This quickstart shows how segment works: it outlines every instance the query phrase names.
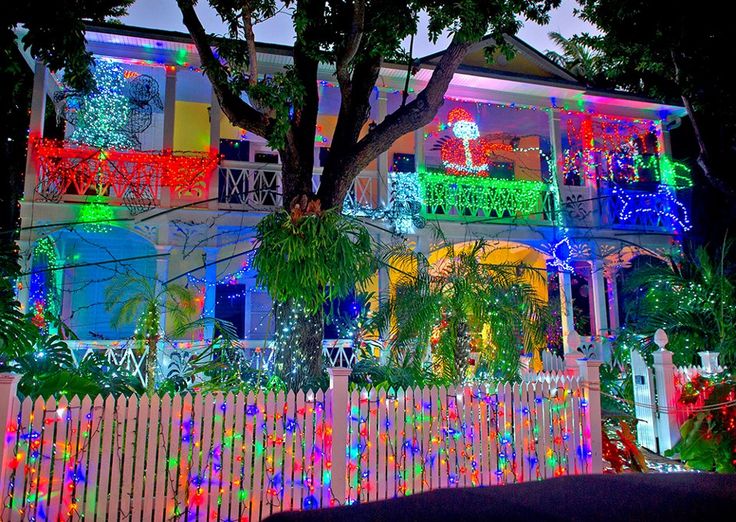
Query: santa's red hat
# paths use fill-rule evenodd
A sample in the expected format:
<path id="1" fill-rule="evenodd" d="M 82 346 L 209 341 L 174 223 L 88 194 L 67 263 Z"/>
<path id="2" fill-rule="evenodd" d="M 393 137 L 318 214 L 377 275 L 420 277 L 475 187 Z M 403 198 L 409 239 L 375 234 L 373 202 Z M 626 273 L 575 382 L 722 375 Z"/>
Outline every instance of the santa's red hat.
<path id="1" fill-rule="evenodd" d="M 448 117 L 448 125 L 452 126 L 455 123 L 461 121 L 468 122 L 472 122 L 474 121 L 470 113 L 466 109 L 462 108 L 454 108 L 449 112 Z"/>

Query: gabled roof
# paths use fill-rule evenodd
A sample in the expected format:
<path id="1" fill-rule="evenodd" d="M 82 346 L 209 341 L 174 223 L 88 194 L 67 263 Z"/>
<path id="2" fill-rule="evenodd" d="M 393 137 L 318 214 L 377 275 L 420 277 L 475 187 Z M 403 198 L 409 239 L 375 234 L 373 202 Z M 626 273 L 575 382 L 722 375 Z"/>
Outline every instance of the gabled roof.
<path id="1" fill-rule="evenodd" d="M 515 54 L 510 60 L 497 50 L 492 63 L 488 63 L 485 53 L 485 48 L 494 41 L 488 35 L 472 46 L 459 68 L 457 72 L 478 73 L 492 73 L 510 78 L 515 77 L 523 81 L 524 79 L 541 78 L 572 85 L 583 86 L 574 76 L 541 53 L 517 37 L 513 36 L 505 36 L 508 43 L 517 50 Z M 420 58 L 420 64 L 435 65 L 440 61 L 443 51 Z"/>

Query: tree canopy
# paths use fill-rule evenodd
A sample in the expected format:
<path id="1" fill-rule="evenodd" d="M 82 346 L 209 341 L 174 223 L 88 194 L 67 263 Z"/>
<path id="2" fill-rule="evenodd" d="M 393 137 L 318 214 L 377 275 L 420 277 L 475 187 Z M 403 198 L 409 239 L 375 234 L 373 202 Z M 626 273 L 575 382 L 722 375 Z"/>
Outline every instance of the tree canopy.
<path id="1" fill-rule="evenodd" d="M 519 17 L 546 23 L 549 9 L 559 4 L 559 0 L 464 0 L 453 2 L 434 0 L 416 0 L 400 3 L 387 0 L 288 0 L 282 3 L 291 12 L 296 35 L 292 56 L 294 62 L 281 73 L 260 77 L 253 26 L 276 13 L 278 6 L 274 0 L 209 0 L 226 25 L 229 33 L 218 37 L 207 34 L 194 9 L 194 0 L 177 0 L 184 22 L 196 45 L 204 71 L 211 82 L 224 114 L 233 124 L 265 138 L 280 152 L 283 166 L 283 187 L 285 205 L 302 194 L 320 200 L 323 208 L 339 207 L 353 180 L 367 165 L 401 136 L 429 123 L 440 106 L 451 79 L 471 45 L 486 35 L 492 36 L 489 47 L 511 51 L 504 38 L 505 34 L 515 34 L 521 25 Z M 403 50 L 402 40 L 418 32 L 419 14 L 424 11 L 428 14 L 429 37 L 435 41 L 446 30 L 453 37 L 423 90 L 367 132 L 363 132 L 368 119 L 371 94 L 384 61 L 406 62 L 409 70 L 414 59 Z M 318 68 L 320 63 L 331 65 L 342 97 L 329 156 L 325 165 L 317 195 L 312 190 L 313 150 L 318 108 Z M 247 93 L 248 102 L 240 96 Z"/>
<path id="2" fill-rule="evenodd" d="M 52 70 L 65 69 L 65 82 L 75 87 L 92 87 L 93 79 L 89 67 L 92 56 L 86 49 L 85 32 L 85 22 L 100 22 L 112 17 L 123 16 L 134 0 L 58 0 L 51 2 L 40 0 L 28 0 L 23 2 L 7 2 L 0 11 L 0 43 L 4 53 L 9 53 L 15 45 L 14 29 L 19 26 L 26 31 L 21 41 L 24 48 L 28 50 L 34 58 L 43 62 Z"/>
<path id="3" fill-rule="evenodd" d="M 736 184 L 731 168 L 736 157 L 736 105 L 730 73 L 730 60 L 726 53 L 732 45 L 732 28 L 736 5 L 710 0 L 685 8 L 663 0 L 643 2 L 635 0 L 577 0 L 581 6 L 579 16 L 601 30 L 601 36 L 583 35 L 579 40 L 602 52 L 607 76 L 614 86 L 663 100 L 683 104 L 687 110 L 697 146 L 697 159 L 706 181 L 723 201 L 722 205 L 712 205 L 713 211 L 720 206 L 723 212 L 710 214 L 702 220 L 716 233 L 707 238 L 709 230 L 703 231 L 707 239 L 717 240 L 735 217 L 732 210 Z"/>

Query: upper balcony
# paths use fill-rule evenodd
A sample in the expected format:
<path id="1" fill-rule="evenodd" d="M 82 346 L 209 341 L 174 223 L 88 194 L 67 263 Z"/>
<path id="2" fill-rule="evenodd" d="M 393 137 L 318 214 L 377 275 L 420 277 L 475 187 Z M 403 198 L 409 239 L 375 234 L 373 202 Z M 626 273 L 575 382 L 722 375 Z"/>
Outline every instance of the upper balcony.
<path id="1" fill-rule="evenodd" d="M 402 233 L 427 220 L 458 221 L 486 224 L 560 226 L 571 228 L 613 228 L 670 232 L 689 229 L 687 209 L 676 190 L 687 187 L 687 175 L 681 166 L 667 159 L 667 140 L 660 121 L 568 110 L 551 103 L 539 106 L 449 98 L 432 123 L 398 140 L 354 181 L 346 200 L 347 213 L 388 220 Z M 234 127 L 223 117 L 205 79 L 196 71 L 115 60 L 102 60 L 96 73 L 103 87 L 88 97 L 60 87 L 51 90 L 59 113 L 67 123 L 64 141 L 31 139 L 33 198 L 40 201 L 86 203 L 82 208 L 88 215 L 110 213 L 109 207 L 121 206 L 133 216 L 156 207 L 263 212 L 281 205 L 281 175 L 278 155 L 262 138 Z M 338 89 L 324 80 L 320 84 L 320 109 L 315 139 L 313 189 L 319 188 L 321 167 L 328 153 L 340 101 Z M 366 126 L 383 118 L 400 103 L 401 93 L 384 87 L 376 90 Z"/>

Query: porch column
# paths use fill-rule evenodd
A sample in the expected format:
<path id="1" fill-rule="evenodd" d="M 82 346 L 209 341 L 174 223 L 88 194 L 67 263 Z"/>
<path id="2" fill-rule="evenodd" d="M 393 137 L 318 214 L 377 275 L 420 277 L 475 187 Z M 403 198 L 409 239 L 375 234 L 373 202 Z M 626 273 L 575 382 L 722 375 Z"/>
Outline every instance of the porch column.
<path id="1" fill-rule="evenodd" d="M 564 353 L 567 354 L 576 351 L 577 347 L 570 347 L 569 338 L 570 333 L 574 331 L 574 318 L 572 292 L 571 275 L 569 272 L 559 269 L 558 274 L 560 298 L 560 308 Z"/>
<path id="2" fill-rule="evenodd" d="M 18 286 L 17 295 L 17 299 L 20 305 L 20 310 L 24 313 L 29 312 L 30 284 L 31 277 L 30 273 L 32 266 L 32 257 L 33 245 L 31 241 L 27 240 L 18 240 L 19 254 L 18 259 L 20 267 L 20 273 L 25 275 L 20 276 L 17 281 Z"/>
<path id="3" fill-rule="evenodd" d="M 620 326 L 618 292 L 617 281 L 618 269 L 613 265 L 607 265 L 604 270 L 607 290 L 607 300 L 608 308 L 609 328 L 612 330 L 617 330 Z"/>
<path id="4" fill-rule="evenodd" d="M 592 334 L 598 336 L 604 336 L 608 334 L 607 300 L 604 273 L 604 264 L 603 260 L 597 259 L 591 260 L 591 279 L 592 301 L 591 306 L 593 314 L 594 324 L 592 328 Z"/>
<path id="5" fill-rule="evenodd" d="M 215 317 L 216 296 L 217 268 L 216 262 L 218 253 L 218 248 L 205 248 L 205 261 L 206 265 L 205 270 L 205 290 L 202 317 L 211 319 Z M 208 341 L 214 337 L 214 325 L 211 323 L 207 323 L 204 328 L 203 335 L 203 340 Z"/>
<path id="6" fill-rule="evenodd" d="M 215 92 L 212 89 L 211 97 L 210 120 L 210 152 L 219 153 L 220 147 L 220 133 L 221 109 Z M 208 185 L 208 208 L 215 211 L 218 207 L 219 185 L 219 169 L 216 168 L 212 175 Z"/>
<path id="7" fill-rule="evenodd" d="M 415 171 L 420 172 L 424 171 L 425 167 L 425 152 L 424 147 L 425 143 L 424 134 L 424 127 L 415 130 L 414 133 L 415 166 Z"/>
<path id="8" fill-rule="evenodd" d="M 28 152 L 25 172 L 24 185 L 24 201 L 32 201 L 35 194 L 35 188 L 38 182 L 38 167 L 35 152 L 33 149 L 33 141 L 34 139 L 43 137 L 44 129 L 44 121 L 46 105 L 47 71 L 45 64 L 41 62 L 37 61 L 34 67 L 34 75 L 29 128 L 29 135 Z M 24 225 L 29 225 L 32 223 L 24 223 Z"/>
<path id="9" fill-rule="evenodd" d="M 164 112 L 163 135 L 162 146 L 163 150 L 173 150 L 174 146 L 175 114 L 177 70 L 172 66 L 166 66 L 166 72 L 164 98 Z M 171 195 L 169 187 L 161 187 L 160 202 L 160 206 L 165 208 L 170 207 L 170 203 Z"/>
<path id="10" fill-rule="evenodd" d="M 389 165 L 388 150 L 379 155 L 377 159 L 378 177 L 378 204 L 379 208 L 388 205 L 389 200 L 388 185 L 388 175 Z M 385 118 L 387 114 L 387 96 L 385 92 L 379 90 L 378 107 L 378 123 L 381 123 Z"/>
<path id="11" fill-rule="evenodd" d="M 558 186 L 564 185 L 564 180 L 561 166 L 563 165 L 563 157 L 561 135 L 561 128 L 560 113 L 553 111 L 548 112 L 551 151 L 551 156 L 554 160 Z"/>
<path id="12" fill-rule="evenodd" d="M 161 256 L 156 258 L 156 284 L 159 290 L 162 286 L 168 279 L 169 275 L 169 256 L 171 249 L 171 247 L 167 245 L 156 245 L 157 254 Z M 160 333 L 166 334 L 167 319 L 166 306 L 166 302 L 159 303 L 160 309 Z"/>

